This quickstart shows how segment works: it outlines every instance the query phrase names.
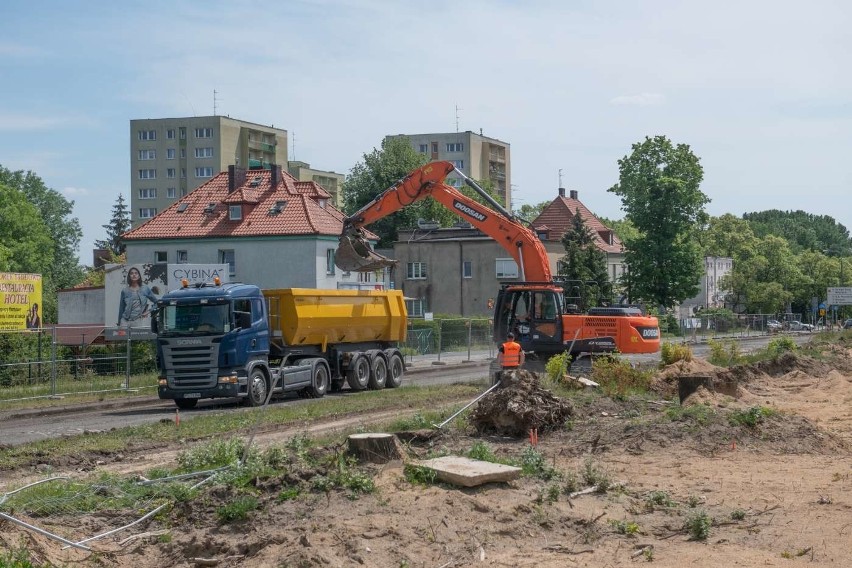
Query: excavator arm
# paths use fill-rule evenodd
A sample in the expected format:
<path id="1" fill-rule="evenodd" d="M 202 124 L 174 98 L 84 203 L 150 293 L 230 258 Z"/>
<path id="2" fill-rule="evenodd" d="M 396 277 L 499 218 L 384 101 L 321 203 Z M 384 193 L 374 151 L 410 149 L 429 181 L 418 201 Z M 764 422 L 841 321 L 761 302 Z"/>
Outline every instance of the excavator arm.
<path id="1" fill-rule="evenodd" d="M 534 232 L 507 211 L 471 179 L 455 168 L 451 162 L 436 161 L 417 169 L 345 220 L 335 261 L 340 269 L 354 271 L 367 271 L 390 265 L 392 261 L 374 252 L 364 237 L 362 228 L 378 220 L 420 200 L 431 197 L 484 233 L 491 237 L 506 250 L 520 268 L 520 281 L 550 282 L 552 278 L 547 255 L 543 245 Z M 482 195 L 495 209 L 487 207 L 468 197 L 444 181 L 447 175 L 455 170 L 464 179 L 465 183 Z"/>

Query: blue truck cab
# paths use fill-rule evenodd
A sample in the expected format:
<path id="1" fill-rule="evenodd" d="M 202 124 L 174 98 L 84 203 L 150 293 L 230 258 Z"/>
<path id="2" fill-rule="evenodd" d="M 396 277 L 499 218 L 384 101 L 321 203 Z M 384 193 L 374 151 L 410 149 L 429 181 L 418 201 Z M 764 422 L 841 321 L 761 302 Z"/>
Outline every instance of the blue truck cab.
<path id="1" fill-rule="evenodd" d="M 266 375 L 267 382 L 270 374 L 268 363 L 270 333 L 263 294 L 256 285 L 234 284 L 185 286 L 180 289 L 168 292 L 159 301 L 155 325 L 157 336 L 157 357 L 159 364 L 158 394 L 161 399 L 173 399 L 179 408 L 193 408 L 201 398 L 236 397 L 249 398 L 249 379 L 255 370 Z"/>

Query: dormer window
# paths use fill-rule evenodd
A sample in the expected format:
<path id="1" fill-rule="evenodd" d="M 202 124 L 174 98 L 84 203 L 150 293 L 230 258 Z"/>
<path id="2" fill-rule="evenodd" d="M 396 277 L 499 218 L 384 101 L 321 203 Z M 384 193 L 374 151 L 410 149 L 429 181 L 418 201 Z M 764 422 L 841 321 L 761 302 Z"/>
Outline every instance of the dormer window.
<path id="1" fill-rule="evenodd" d="M 327 204 L 328 200 L 323 198 L 317 200 L 319 205 L 322 209 L 326 209 Z"/>
<path id="2" fill-rule="evenodd" d="M 539 239 L 540 240 L 544 241 L 548 239 L 548 231 L 539 231 L 538 230 L 537 235 Z"/>
<path id="3" fill-rule="evenodd" d="M 242 205 L 229 205 L 229 219 L 232 221 L 237 221 L 242 219 Z"/>

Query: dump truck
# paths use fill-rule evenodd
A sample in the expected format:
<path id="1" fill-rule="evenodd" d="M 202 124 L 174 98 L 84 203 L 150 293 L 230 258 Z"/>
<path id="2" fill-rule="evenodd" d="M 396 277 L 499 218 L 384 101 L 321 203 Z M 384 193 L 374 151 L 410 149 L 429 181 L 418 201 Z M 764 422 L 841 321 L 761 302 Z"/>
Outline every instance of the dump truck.
<path id="1" fill-rule="evenodd" d="M 338 391 L 346 384 L 353 390 L 392 388 L 401 385 L 406 367 L 399 346 L 406 339 L 407 315 L 402 291 L 321 290 L 296 288 L 263 290 L 252 284 L 216 282 L 209 284 L 183 284 L 181 288 L 167 293 L 159 299 L 152 327 L 157 336 L 158 394 L 160 399 L 172 399 L 181 410 L 194 407 L 201 398 L 237 398 L 250 406 L 263 405 L 271 396 L 296 391 L 303 396 L 322 397 L 328 390 Z"/>

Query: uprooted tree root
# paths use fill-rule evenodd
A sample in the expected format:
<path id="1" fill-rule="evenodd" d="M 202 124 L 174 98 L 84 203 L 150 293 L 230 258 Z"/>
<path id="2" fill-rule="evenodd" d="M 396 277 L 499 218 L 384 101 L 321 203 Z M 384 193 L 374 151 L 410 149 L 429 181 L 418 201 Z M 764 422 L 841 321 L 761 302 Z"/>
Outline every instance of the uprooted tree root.
<path id="1" fill-rule="evenodd" d="M 482 399 L 469 418 L 471 425 L 480 433 L 492 433 L 517 437 L 526 437 L 531 429 L 542 433 L 563 427 L 567 419 L 573 416 L 574 408 L 569 401 L 556 397 L 549 391 L 541 387 L 538 376 L 534 373 L 522 370 L 503 371 L 500 386 Z"/>

